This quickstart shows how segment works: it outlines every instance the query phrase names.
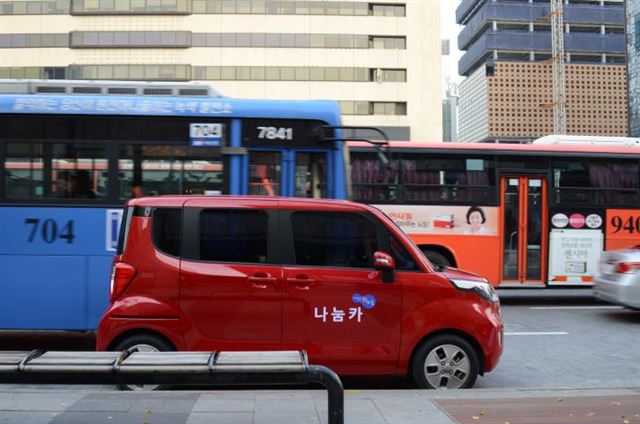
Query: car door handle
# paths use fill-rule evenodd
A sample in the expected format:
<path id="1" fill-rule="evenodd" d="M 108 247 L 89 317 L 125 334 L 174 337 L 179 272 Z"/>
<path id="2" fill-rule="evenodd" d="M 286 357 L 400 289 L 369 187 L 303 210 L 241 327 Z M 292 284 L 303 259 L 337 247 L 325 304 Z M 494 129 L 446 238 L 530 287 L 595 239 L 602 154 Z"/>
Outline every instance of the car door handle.
<path id="1" fill-rule="evenodd" d="M 309 290 L 310 288 L 311 287 L 315 285 L 315 280 L 308 278 L 287 278 L 286 281 L 288 285 L 296 288 L 302 290 Z"/>
<path id="2" fill-rule="evenodd" d="M 264 289 L 271 285 L 272 285 L 276 282 L 276 278 L 265 276 L 251 276 L 247 278 L 250 283 L 255 287 L 259 288 Z"/>

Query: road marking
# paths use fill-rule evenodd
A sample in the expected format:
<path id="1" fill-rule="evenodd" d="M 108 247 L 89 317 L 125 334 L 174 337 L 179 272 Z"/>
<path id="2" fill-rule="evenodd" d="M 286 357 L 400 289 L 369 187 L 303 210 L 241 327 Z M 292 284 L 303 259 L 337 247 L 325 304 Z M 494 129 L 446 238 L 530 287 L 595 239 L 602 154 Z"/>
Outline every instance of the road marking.
<path id="1" fill-rule="evenodd" d="M 537 336 L 556 335 L 567 335 L 570 333 L 566 332 L 505 332 L 504 335 L 507 336 Z"/>
<path id="2" fill-rule="evenodd" d="M 562 310 L 583 309 L 623 309 L 623 306 L 555 306 L 551 307 L 530 307 L 530 309 L 535 310 Z"/>

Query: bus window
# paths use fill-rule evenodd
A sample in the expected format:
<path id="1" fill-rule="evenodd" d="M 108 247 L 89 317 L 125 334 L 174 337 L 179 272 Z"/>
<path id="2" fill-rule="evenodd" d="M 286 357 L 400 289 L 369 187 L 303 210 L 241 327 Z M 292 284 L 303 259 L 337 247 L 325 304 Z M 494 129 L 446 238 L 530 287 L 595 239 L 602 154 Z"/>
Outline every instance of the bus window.
<path id="1" fill-rule="evenodd" d="M 121 147 L 118 163 L 119 175 L 119 199 L 125 199 L 131 196 L 131 190 L 134 185 L 140 185 L 144 195 L 179 194 L 221 194 L 223 190 L 223 168 L 220 154 L 209 149 L 183 146 L 159 145 L 125 145 Z"/>
<path id="2" fill-rule="evenodd" d="M 296 152 L 295 175 L 294 181 L 295 187 L 295 197 L 323 198 L 327 198 L 327 162 L 325 153 L 304 153 Z"/>
<path id="3" fill-rule="evenodd" d="M 256 195 L 278 196 L 280 192 L 281 166 L 281 154 L 278 152 L 251 152 L 249 155 L 249 195 Z"/>
<path id="4" fill-rule="evenodd" d="M 404 189 L 404 200 L 420 202 L 430 201 L 437 202 L 474 202 L 491 200 L 493 193 L 492 187 L 495 188 L 494 169 L 493 161 L 482 158 L 448 158 L 444 159 L 432 158 L 421 154 L 409 155 L 402 156 L 402 181 Z"/>
<path id="5" fill-rule="evenodd" d="M 60 143 L 51 145 L 51 197 L 61 198 L 93 199 L 106 197 L 106 179 L 101 178 L 101 174 L 107 172 L 107 162 L 105 145 L 97 143 L 86 144 L 74 143 Z"/>
<path id="6" fill-rule="evenodd" d="M 10 199 L 23 199 L 42 198 L 44 194 L 43 167 L 43 159 L 42 144 L 36 143 L 8 143 L 7 146 L 5 166 L 5 189 L 6 197 Z"/>
<path id="7" fill-rule="evenodd" d="M 591 204 L 606 205 L 610 204 L 629 205 L 634 205 L 638 203 L 638 174 L 639 170 L 637 162 L 619 161 L 615 163 L 599 161 L 554 161 L 553 165 L 554 203 L 579 204 Z"/>
<path id="8" fill-rule="evenodd" d="M 376 154 L 372 154 L 352 153 L 351 176 L 353 187 L 353 196 L 354 200 L 366 202 L 388 202 L 397 200 L 398 184 L 398 168 L 397 161 L 392 162 L 390 168 L 385 169 Z"/>

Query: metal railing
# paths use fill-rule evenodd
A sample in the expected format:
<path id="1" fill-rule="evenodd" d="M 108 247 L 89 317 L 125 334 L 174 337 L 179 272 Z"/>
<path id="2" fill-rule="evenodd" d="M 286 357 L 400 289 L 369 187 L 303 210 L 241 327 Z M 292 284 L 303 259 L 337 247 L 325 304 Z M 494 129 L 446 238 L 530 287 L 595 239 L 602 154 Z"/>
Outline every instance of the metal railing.
<path id="1" fill-rule="evenodd" d="M 306 385 L 318 383 L 325 387 L 328 393 L 328 424 L 344 424 L 344 390 L 340 379 L 331 369 L 321 366 L 310 365 L 305 351 L 235 352 L 140 352 L 129 350 L 118 352 L 75 352 L 34 350 L 30 352 L 0 352 L 0 384 L 107 384 L 126 385 L 139 384 L 228 386 L 233 385 Z"/>

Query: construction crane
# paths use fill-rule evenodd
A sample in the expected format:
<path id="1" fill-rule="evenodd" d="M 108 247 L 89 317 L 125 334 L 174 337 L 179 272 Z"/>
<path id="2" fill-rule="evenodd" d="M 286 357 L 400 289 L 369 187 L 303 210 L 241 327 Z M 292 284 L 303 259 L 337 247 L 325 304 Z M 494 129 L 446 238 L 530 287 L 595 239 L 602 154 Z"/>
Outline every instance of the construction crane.
<path id="1" fill-rule="evenodd" d="M 564 27 L 563 10 L 563 0 L 551 0 L 551 9 L 550 16 L 551 20 L 552 50 L 552 67 L 553 89 L 553 126 L 554 134 L 561 135 L 565 135 L 567 131 L 566 114 L 565 73 Z"/>

